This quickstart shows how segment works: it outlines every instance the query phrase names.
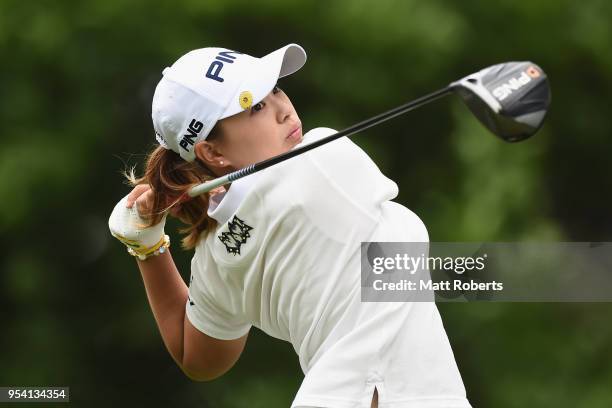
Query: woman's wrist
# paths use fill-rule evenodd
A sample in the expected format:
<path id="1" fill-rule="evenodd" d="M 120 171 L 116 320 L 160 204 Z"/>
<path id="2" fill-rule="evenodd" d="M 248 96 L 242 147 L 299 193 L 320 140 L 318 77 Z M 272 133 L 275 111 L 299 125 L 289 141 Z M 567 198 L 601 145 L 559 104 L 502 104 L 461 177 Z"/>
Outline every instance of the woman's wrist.
<path id="1" fill-rule="evenodd" d="M 135 249 L 129 246 L 127 248 L 127 252 L 131 255 L 142 261 L 146 260 L 152 256 L 156 256 L 165 253 L 170 246 L 170 237 L 165 233 L 158 243 L 151 247 L 145 248 Z"/>

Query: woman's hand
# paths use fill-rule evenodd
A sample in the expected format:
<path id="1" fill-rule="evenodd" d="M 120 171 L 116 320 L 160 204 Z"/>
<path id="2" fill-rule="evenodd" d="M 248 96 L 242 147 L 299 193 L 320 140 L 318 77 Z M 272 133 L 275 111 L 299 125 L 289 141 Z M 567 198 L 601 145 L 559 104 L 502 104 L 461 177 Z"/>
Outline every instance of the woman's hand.
<path id="1" fill-rule="evenodd" d="M 151 187 L 147 184 L 142 184 L 136 186 L 127 196 L 126 208 L 132 208 L 136 203 L 136 208 L 140 216 L 144 219 L 149 219 L 154 209 L 154 196 Z M 178 212 L 180 211 L 182 200 L 180 200 L 170 208 L 169 213 L 174 217 L 178 217 Z M 171 201 L 168 201 L 167 205 L 171 205 Z"/>
<path id="2" fill-rule="evenodd" d="M 166 214 L 164 214 L 160 221 L 154 225 L 147 227 L 153 210 L 154 198 L 151 188 L 147 185 L 138 185 L 130 193 L 117 203 L 109 219 L 109 228 L 112 235 L 127 246 L 132 252 L 129 253 L 138 255 L 140 259 L 144 259 L 151 253 L 164 244 L 165 236 L 164 229 L 166 218 Z"/>
<path id="3" fill-rule="evenodd" d="M 151 215 L 154 203 L 154 198 L 152 190 L 148 184 L 142 184 L 136 186 L 128 195 L 126 205 L 127 208 L 132 208 L 135 203 L 139 215 L 143 218 L 147 218 Z"/>

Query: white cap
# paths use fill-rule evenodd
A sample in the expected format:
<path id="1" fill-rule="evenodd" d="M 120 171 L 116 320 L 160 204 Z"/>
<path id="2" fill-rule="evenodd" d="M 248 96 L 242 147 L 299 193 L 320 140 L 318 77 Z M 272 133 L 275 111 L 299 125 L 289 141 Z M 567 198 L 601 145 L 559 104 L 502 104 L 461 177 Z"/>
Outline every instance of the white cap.
<path id="1" fill-rule="evenodd" d="M 191 51 L 181 57 L 170 67 L 164 69 L 162 78 L 156 88 L 152 104 L 152 118 L 157 140 L 164 148 L 173 150 L 188 162 L 195 159 L 194 146 L 197 141 L 205 140 L 217 121 L 241 112 L 262 100 L 273 88 L 279 78 L 286 76 L 300 69 L 306 61 L 306 54 L 302 47 L 296 44 L 290 44 L 261 58 L 254 57 L 224 48 L 204 48 Z"/>

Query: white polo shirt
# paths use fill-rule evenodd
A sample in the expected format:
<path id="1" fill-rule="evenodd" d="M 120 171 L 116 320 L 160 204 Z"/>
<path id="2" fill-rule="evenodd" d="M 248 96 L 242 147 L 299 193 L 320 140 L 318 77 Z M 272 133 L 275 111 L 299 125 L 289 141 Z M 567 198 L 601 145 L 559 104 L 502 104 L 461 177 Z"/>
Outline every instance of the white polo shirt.
<path id="1" fill-rule="evenodd" d="M 291 407 L 305 406 L 344 408 L 369 407 L 375 385 L 379 393 L 379 406 L 400 408 L 469 407 L 463 384 L 437 309 L 434 302 L 361 302 L 360 245 L 362 241 L 428 241 L 427 230 L 419 218 L 408 209 L 390 200 L 398 195 L 397 185 L 382 174 L 365 152 L 348 138 L 344 137 L 265 170 L 234 182 L 226 193 L 216 195 L 210 204 L 209 215 L 219 222 L 217 229 L 200 240 L 192 260 L 192 272 L 186 312 L 191 323 L 202 332 L 219 339 L 233 339 L 244 336 L 253 325 L 274 337 L 291 342 L 298 355 L 305 377 Z M 306 133 L 302 145 L 336 132 L 328 128 L 318 128 Z"/>

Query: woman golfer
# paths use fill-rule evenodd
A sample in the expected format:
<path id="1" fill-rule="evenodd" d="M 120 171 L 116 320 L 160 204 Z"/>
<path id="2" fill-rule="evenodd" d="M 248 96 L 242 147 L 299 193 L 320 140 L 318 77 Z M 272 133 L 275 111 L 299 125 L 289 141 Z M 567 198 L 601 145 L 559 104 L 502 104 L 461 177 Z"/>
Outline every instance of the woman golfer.
<path id="1" fill-rule="evenodd" d="M 305 377 L 291 407 L 392 407 L 397 408 L 470 407 L 438 310 L 434 302 L 361 302 L 360 242 L 375 241 L 427 242 L 427 229 L 414 213 L 391 200 L 399 193 L 395 183 L 383 175 L 363 150 L 345 137 L 198 197 L 185 199 L 188 188 L 336 132 L 326 128 L 315 129 L 302 136 L 302 124 L 288 96 L 276 84 L 278 79 L 301 69 L 307 58 L 302 47 L 292 44 L 259 58 L 223 48 L 207 48 L 190 51 L 165 70 L 153 96 L 152 117 L 159 146 L 150 153 L 143 178 L 132 180 L 137 187 L 116 206 L 108 222 L 113 235 L 126 244 L 129 253 L 136 256 L 153 314 L 169 353 L 189 378 L 204 381 L 219 377 L 237 362 L 252 326 L 293 345 Z M 195 250 L 191 265 L 191 280 L 187 287 L 173 261 L 163 226 L 168 213 L 186 223 L 183 247 Z"/>

